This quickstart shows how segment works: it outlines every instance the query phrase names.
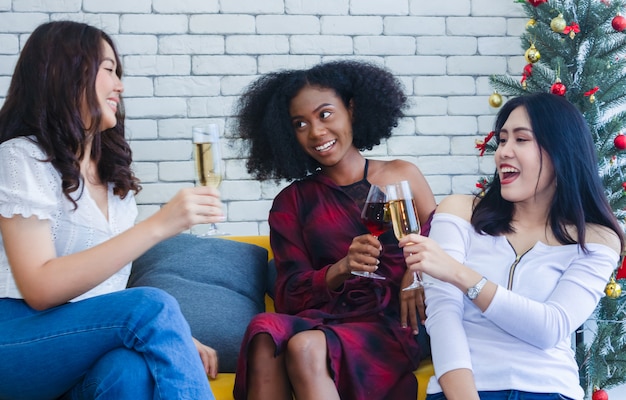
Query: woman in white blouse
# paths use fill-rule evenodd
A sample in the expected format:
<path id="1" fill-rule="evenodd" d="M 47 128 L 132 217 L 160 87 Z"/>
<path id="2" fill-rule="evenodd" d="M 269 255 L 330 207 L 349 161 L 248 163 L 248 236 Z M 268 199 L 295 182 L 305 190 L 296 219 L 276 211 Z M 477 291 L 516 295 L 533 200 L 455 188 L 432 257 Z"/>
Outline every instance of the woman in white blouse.
<path id="1" fill-rule="evenodd" d="M 595 148 L 587 125 L 581 113 L 564 98 L 546 92 L 510 99 L 499 112 L 494 126 L 498 145 L 495 155 L 496 172 L 483 197 L 454 195 L 442 201 L 433 219 L 429 238 L 411 235 L 400 242 L 410 269 L 424 273 L 425 280 L 433 284 L 426 287 L 427 330 L 430 335 L 435 373 L 428 386 L 428 400 L 561 399 L 582 399 L 583 395 L 571 341 L 572 334 L 592 313 L 602 295 L 608 279 L 616 267 L 623 247 L 623 234 L 607 201 L 597 170 Z"/>
<path id="2" fill-rule="evenodd" d="M 223 219 L 219 193 L 207 187 L 196 187 L 182 190 L 154 215 L 134 226 L 137 211 L 134 195 L 141 187 L 131 169 L 131 151 L 125 138 L 121 94 L 123 90 L 120 61 L 111 38 L 101 30 L 82 23 L 59 21 L 41 25 L 31 34 L 20 55 L 0 116 L 0 358 L 0 398 L 23 399 L 55 399 L 63 396 L 74 399 L 110 398 L 121 399 L 213 399 L 206 374 L 216 375 L 217 359 L 214 350 L 195 342 L 175 300 L 164 292 L 154 288 L 139 288 L 124 290 L 132 260 L 163 239 L 176 235 L 195 224 L 216 222 Z"/>

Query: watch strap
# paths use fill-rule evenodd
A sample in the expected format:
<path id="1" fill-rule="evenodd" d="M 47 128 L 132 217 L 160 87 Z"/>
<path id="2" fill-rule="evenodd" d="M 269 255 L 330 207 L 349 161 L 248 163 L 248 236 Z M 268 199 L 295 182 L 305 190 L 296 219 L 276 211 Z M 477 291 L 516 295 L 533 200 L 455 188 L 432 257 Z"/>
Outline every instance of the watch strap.
<path id="1" fill-rule="evenodd" d="M 472 300 L 476 299 L 487 282 L 487 279 L 483 276 L 479 282 L 475 285 L 469 288 L 468 289 L 466 294 L 469 299 Z"/>

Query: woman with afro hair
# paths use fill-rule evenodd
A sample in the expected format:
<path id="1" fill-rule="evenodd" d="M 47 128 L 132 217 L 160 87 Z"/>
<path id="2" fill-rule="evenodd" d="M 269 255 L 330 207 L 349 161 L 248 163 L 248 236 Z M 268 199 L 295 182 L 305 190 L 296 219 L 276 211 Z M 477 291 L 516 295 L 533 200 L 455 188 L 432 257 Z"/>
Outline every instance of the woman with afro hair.
<path id="1" fill-rule="evenodd" d="M 236 399 L 319 399 L 416 399 L 417 383 L 413 373 L 426 349 L 420 343 L 425 329 L 419 330 L 418 312 L 423 315 L 423 291 L 401 291 L 412 279 L 392 231 L 376 237 L 370 234 L 359 216 L 371 184 L 384 185 L 403 180 L 410 181 L 422 225 L 426 224 L 436 205 L 431 189 L 417 167 L 408 161 L 366 159 L 360 151 L 372 148 L 390 136 L 403 112 L 407 99 L 398 80 L 386 69 L 362 61 L 334 61 L 317 65 L 307 70 L 286 70 L 263 75 L 249 86 L 238 102 L 239 133 L 248 145 L 248 171 L 260 180 L 294 181 L 276 196 L 269 214 L 270 238 L 276 265 L 275 304 L 277 313 L 261 313 L 252 320 L 243 339 L 237 371 L 234 393 Z M 352 275 L 352 271 L 375 271 L 387 279 L 373 279 Z"/>

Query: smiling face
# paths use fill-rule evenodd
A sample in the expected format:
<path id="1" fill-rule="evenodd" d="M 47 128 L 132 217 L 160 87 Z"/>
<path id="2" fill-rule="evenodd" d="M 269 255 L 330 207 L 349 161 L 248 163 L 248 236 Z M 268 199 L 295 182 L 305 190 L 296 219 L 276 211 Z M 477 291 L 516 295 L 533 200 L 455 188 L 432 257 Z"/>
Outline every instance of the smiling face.
<path id="1" fill-rule="evenodd" d="M 106 41 L 102 41 L 102 59 L 97 74 L 95 82 L 95 87 L 99 105 L 102 114 L 100 130 L 101 131 L 115 127 L 117 120 L 116 114 L 120 100 L 120 95 L 124 89 L 121 81 L 117 75 L 117 66 L 115 53 L 110 45 Z"/>
<path id="2" fill-rule="evenodd" d="M 534 135 L 529 117 L 524 107 L 518 107 L 513 110 L 500 130 L 498 147 L 495 153 L 495 159 L 501 186 L 501 194 L 503 198 L 511 202 L 540 202 L 547 206 L 554 196 L 556 184 L 554 168 L 548 154 L 539 147 Z"/>
<path id="3" fill-rule="evenodd" d="M 289 111 L 297 140 L 304 150 L 308 154 L 323 166 L 322 168 L 334 166 L 341 161 L 348 152 L 358 151 L 353 145 L 352 122 L 352 114 L 334 90 L 312 86 L 304 86 L 291 101 Z"/>

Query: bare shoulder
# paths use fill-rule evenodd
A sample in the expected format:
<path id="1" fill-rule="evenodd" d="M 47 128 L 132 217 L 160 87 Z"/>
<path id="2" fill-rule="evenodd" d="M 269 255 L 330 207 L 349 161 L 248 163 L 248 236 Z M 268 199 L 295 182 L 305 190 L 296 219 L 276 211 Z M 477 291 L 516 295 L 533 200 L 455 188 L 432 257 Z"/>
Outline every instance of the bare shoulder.
<path id="1" fill-rule="evenodd" d="M 380 173 L 387 176 L 390 175 L 398 177 L 402 179 L 406 179 L 406 177 L 417 173 L 421 175 L 421 172 L 418 167 L 414 164 L 408 161 L 400 159 L 394 159 L 392 160 L 370 160 L 370 166 L 378 167 L 380 169 Z"/>
<path id="2" fill-rule="evenodd" d="M 472 195 L 466 195 L 454 194 L 446 197 L 440 202 L 435 213 L 446 213 L 455 215 L 468 221 L 470 221 L 473 209 L 476 201 L 476 197 Z"/>
<path id="3" fill-rule="evenodd" d="M 585 239 L 587 243 L 595 243 L 604 245 L 611 248 L 620 254 L 621 244 L 620 239 L 614 231 L 607 227 L 596 224 L 586 224 L 586 232 Z"/>

